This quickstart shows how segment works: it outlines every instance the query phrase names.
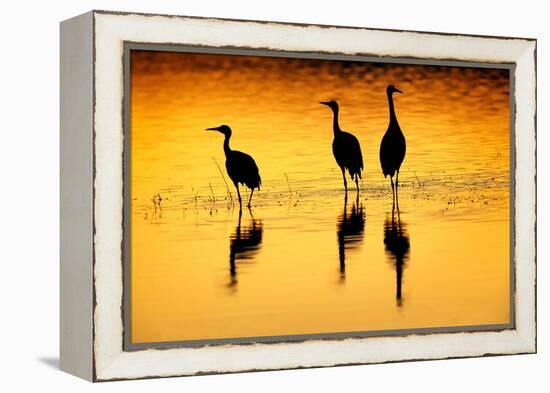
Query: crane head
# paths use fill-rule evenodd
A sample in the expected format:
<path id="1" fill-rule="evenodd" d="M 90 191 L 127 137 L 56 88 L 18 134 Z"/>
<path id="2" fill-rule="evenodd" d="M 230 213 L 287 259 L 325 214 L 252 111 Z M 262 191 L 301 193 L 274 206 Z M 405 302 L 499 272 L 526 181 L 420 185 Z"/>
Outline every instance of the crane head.
<path id="1" fill-rule="evenodd" d="M 225 125 L 221 125 L 217 127 L 208 128 L 205 130 L 210 131 L 216 131 L 220 132 L 225 135 L 231 135 L 231 130 L 229 126 Z"/>
<path id="2" fill-rule="evenodd" d="M 392 85 L 390 83 L 387 88 L 387 94 L 390 95 L 394 93 L 403 93 L 403 92 Z"/>
<path id="3" fill-rule="evenodd" d="M 321 102 L 318 103 L 329 106 L 333 111 L 337 111 L 338 109 L 338 103 L 336 101 L 332 100 L 331 101 Z"/>

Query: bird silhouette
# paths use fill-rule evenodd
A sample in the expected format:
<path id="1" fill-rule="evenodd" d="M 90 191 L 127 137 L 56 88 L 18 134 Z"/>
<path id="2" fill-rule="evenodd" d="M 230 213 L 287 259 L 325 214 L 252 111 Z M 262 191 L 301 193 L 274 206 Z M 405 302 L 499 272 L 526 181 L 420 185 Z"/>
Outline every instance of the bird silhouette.
<path id="1" fill-rule="evenodd" d="M 384 225 L 384 241 L 386 253 L 388 254 L 390 262 L 395 263 L 396 277 L 396 297 L 397 305 L 401 307 L 402 301 L 402 283 L 403 271 L 408 258 L 410 246 L 410 241 L 406 229 L 406 225 L 401 220 L 399 210 L 397 213 L 397 222 L 395 218 L 394 210 L 392 208 L 391 222 L 387 216 Z"/>
<path id="2" fill-rule="evenodd" d="M 338 122 L 339 108 L 338 103 L 333 100 L 326 102 L 320 102 L 321 104 L 329 106 L 333 113 L 333 127 L 334 137 L 332 147 L 334 157 L 342 172 L 345 190 L 347 195 L 347 183 L 345 173 L 346 169 L 348 170 L 349 174 L 356 184 L 357 192 L 359 192 L 358 181 L 361 177 L 361 172 L 363 169 L 363 162 L 360 144 L 355 136 L 347 132 L 341 130 Z"/>
<path id="3" fill-rule="evenodd" d="M 404 93 L 390 84 L 386 90 L 389 107 L 389 125 L 382 139 L 380 147 L 380 161 L 384 177 L 390 176 L 392 191 L 392 201 L 393 205 L 397 204 L 397 208 L 399 208 L 398 195 L 398 181 L 400 168 L 406 153 L 406 141 L 398 122 L 395 112 L 393 98 L 393 93 Z M 394 188 L 393 176 L 396 176 L 395 186 Z"/>
<path id="4" fill-rule="evenodd" d="M 220 125 L 222 126 L 205 129 L 208 131 L 217 131 L 225 135 L 223 147 L 226 158 L 226 170 L 237 191 L 240 209 L 242 209 L 242 203 L 239 188 L 239 183 L 246 185 L 251 191 L 247 207 L 250 209 L 253 193 L 255 188 L 260 189 L 261 182 L 261 178 L 259 174 L 259 170 L 253 158 L 249 155 L 245 153 L 231 149 L 229 143 L 232 133 L 231 128 L 226 125 Z"/>
<path id="5" fill-rule="evenodd" d="M 234 232 L 230 237 L 230 255 L 229 259 L 230 269 L 230 275 L 231 279 L 230 286 L 237 284 L 237 273 L 236 262 L 251 260 L 260 249 L 262 240 L 263 228 L 262 222 L 260 220 L 256 220 L 251 213 L 251 220 L 248 226 L 243 228 L 241 225 L 242 211 L 239 209 L 238 222 Z"/>
<path id="6" fill-rule="evenodd" d="M 345 280 L 346 262 L 346 251 L 358 248 L 362 241 L 363 240 L 365 223 L 365 216 L 363 204 L 360 204 L 358 194 L 354 203 L 352 204 L 351 209 L 348 209 L 347 202 L 347 194 L 344 200 L 344 205 L 342 213 L 337 220 L 337 234 L 341 279 Z"/>

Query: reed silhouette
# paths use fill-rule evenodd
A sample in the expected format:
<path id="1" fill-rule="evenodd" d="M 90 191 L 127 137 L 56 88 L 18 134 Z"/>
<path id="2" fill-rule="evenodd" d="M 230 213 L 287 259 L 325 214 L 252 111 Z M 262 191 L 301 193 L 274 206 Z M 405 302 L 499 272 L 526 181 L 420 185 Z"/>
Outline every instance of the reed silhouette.
<path id="1" fill-rule="evenodd" d="M 361 149 L 359 142 L 355 136 L 350 133 L 340 129 L 338 117 L 339 115 L 339 107 L 337 102 L 333 100 L 326 102 L 320 102 L 320 104 L 326 105 L 331 108 L 333 115 L 333 130 L 334 136 L 332 148 L 335 159 L 342 172 L 343 179 L 346 195 L 347 193 L 347 182 L 345 172 L 347 169 L 352 180 L 355 180 L 357 193 L 359 193 L 358 181 L 361 177 L 361 172 L 363 169 L 363 161 Z"/>
<path id="2" fill-rule="evenodd" d="M 337 233 L 340 268 L 340 277 L 345 280 L 346 266 L 346 251 L 356 249 L 361 243 L 363 239 L 365 223 L 365 216 L 363 204 L 360 204 L 358 195 L 350 209 L 348 209 L 347 200 L 347 194 L 344 199 L 344 205 L 342 213 L 337 220 Z"/>
<path id="3" fill-rule="evenodd" d="M 242 210 L 239 210 L 237 225 L 234 232 L 230 237 L 230 255 L 229 259 L 230 269 L 230 285 L 232 286 L 237 284 L 237 262 L 250 262 L 259 251 L 261 247 L 263 232 L 263 226 L 261 220 L 256 220 L 250 212 L 251 221 L 244 229 L 241 225 L 242 217 Z"/>
<path id="4" fill-rule="evenodd" d="M 384 225 L 384 237 L 385 251 L 389 258 L 389 261 L 395 265 L 396 275 L 396 297 L 397 305 L 401 307 L 402 301 L 402 290 L 403 272 L 408 258 L 410 246 L 410 241 L 406 229 L 406 224 L 401 222 L 399 209 L 397 212 L 397 221 L 395 218 L 396 214 L 393 208 L 390 221 L 387 214 Z"/>
<path id="5" fill-rule="evenodd" d="M 251 209 L 251 202 L 255 187 L 256 188 L 260 189 L 261 182 L 261 178 L 259 174 L 259 170 L 253 158 L 249 155 L 245 153 L 231 149 L 229 143 L 232 133 L 230 127 L 226 125 L 222 125 L 218 127 L 207 128 L 206 131 L 217 131 L 225 135 L 223 147 L 226 158 L 226 168 L 228 175 L 234 184 L 237 191 L 239 203 L 239 208 L 242 209 L 242 203 L 239 188 L 239 183 L 246 185 L 251 191 L 247 206 Z"/>
<path id="6" fill-rule="evenodd" d="M 395 112 L 393 98 L 393 93 L 404 93 L 390 84 L 386 90 L 389 108 L 389 125 L 382 139 L 380 147 L 380 161 L 384 177 L 390 176 L 392 192 L 392 202 L 393 206 L 397 205 L 397 209 L 399 209 L 398 193 L 399 175 L 400 168 L 406 153 L 406 141 L 403 133 L 399 125 Z M 395 186 L 394 188 L 393 176 L 396 175 Z"/>

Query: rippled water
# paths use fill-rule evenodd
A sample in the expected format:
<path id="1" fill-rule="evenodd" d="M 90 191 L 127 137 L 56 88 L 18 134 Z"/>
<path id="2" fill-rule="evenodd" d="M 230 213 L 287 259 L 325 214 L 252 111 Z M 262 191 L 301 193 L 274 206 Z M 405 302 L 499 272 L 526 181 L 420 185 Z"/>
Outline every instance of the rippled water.
<path id="1" fill-rule="evenodd" d="M 343 62 L 333 61 L 134 51 L 131 60 L 131 340 L 137 343 L 222 338 L 454 326 L 507 323 L 510 317 L 509 288 L 509 78 L 507 70 Z M 240 213 L 233 200 L 236 196 L 232 185 L 227 189 L 222 134 L 203 130 L 226 123 L 233 129 L 232 148 L 252 154 L 260 169 L 262 189 L 254 193 L 253 210 Z M 390 182 L 382 176 L 378 156 L 379 144 L 389 122 L 385 87 L 391 82 L 405 92 L 395 97 L 396 113 L 407 140 L 407 153 L 400 176 L 400 214 L 392 211 Z M 345 201 L 340 171 L 332 155 L 332 116 L 330 110 L 317 102 L 336 98 L 340 105 L 340 126 L 360 139 L 365 166 L 359 198 L 353 190 Z"/>

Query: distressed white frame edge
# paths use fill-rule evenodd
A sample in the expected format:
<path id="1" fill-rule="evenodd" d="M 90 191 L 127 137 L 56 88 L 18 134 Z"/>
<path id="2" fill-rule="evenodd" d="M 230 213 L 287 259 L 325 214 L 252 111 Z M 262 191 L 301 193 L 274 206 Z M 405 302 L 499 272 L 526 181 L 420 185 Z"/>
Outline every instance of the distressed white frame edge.
<path id="1" fill-rule="evenodd" d="M 94 362 L 95 380 L 130 379 L 148 377 L 328 366 L 350 364 L 476 356 L 495 354 L 531 353 L 536 351 L 535 290 L 536 279 L 535 246 L 536 201 L 535 164 L 536 137 L 535 132 L 535 64 L 536 40 L 489 38 L 335 27 L 305 26 L 259 22 L 94 12 L 95 78 L 95 110 L 94 114 L 96 175 L 94 180 L 95 262 Z M 313 340 L 302 343 L 231 345 L 197 348 L 151 349 L 123 352 L 123 322 L 121 316 L 122 292 L 122 225 L 123 79 L 123 41 L 211 46 L 255 47 L 288 51 L 335 52 L 347 54 L 366 54 L 384 56 L 516 63 L 515 81 L 516 95 L 516 218 L 515 247 L 516 329 L 499 332 L 478 332 L 362 338 L 330 341 Z"/>
<path id="2" fill-rule="evenodd" d="M 93 13 L 89 12 L 64 22 L 60 25 L 60 276 L 60 337 L 60 369 L 85 379 L 93 379 L 93 234 L 93 50 Z"/>

